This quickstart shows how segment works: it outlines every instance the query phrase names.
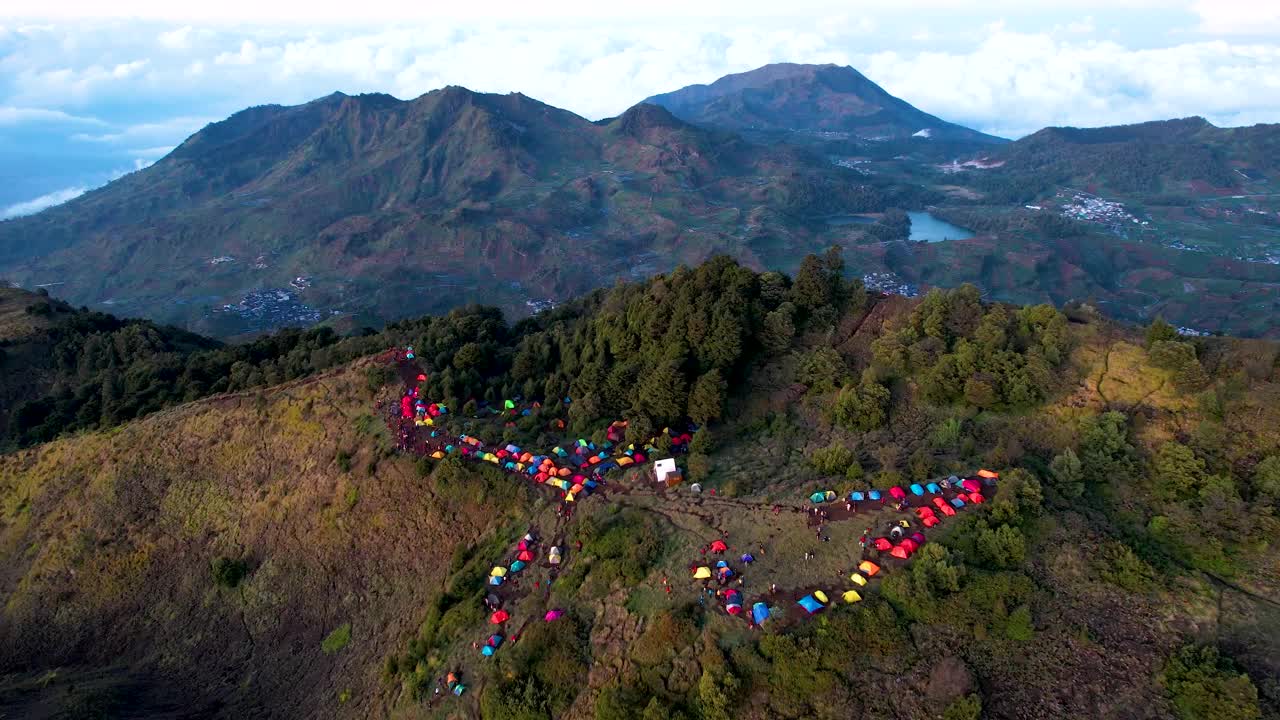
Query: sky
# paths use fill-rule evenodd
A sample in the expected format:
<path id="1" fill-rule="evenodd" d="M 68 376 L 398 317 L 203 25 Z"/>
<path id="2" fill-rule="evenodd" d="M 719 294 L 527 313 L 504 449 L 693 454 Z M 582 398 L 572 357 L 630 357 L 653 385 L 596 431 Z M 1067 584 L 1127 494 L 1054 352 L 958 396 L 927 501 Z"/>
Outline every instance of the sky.
<path id="1" fill-rule="evenodd" d="M 249 105 L 299 103 L 331 93 L 386 92 L 407 100 L 450 83 L 489 93 L 517 91 L 592 119 L 614 116 L 648 96 L 778 61 L 851 65 L 898 97 L 947 120 L 1013 139 L 1049 125 L 1096 126 L 1200 115 L 1223 127 L 1280 121 L 1280 0 L 984 0 L 838 0 L 651 0 L 641 3 L 571 0 L 452 2 L 433 0 L 221 0 L 211 3 L 133 0 L 3 0 L 0 4 L 0 219 L 36 212 L 153 163 L 198 129 Z"/>

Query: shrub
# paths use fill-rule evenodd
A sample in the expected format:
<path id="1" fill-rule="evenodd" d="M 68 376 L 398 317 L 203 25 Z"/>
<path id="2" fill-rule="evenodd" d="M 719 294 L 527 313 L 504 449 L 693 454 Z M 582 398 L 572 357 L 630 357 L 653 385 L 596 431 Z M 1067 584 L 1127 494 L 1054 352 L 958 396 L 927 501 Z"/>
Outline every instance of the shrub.
<path id="1" fill-rule="evenodd" d="M 1161 676 L 1161 681 L 1180 717 L 1186 720 L 1254 720 L 1261 717 L 1257 690 L 1247 675 L 1237 673 L 1229 660 L 1221 657 L 1214 647 L 1186 646 L 1167 662 Z"/>
<path id="2" fill-rule="evenodd" d="M 351 639 L 351 623 L 345 623 L 340 626 L 329 633 L 324 639 L 321 644 L 322 651 L 326 654 L 332 654 L 341 650 L 347 646 Z"/>
<path id="3" fill-rule="evenodd" d="M 1005 634 L 1009 639 L 1021 642 L 1030 641 L 1034 634 L 1034 628 L 1029 607 L 1022 605 L 1009 614 L 1005 628 Z"/>
<path id="4" fill-rule="evenodd" d="M 237 587 L 249 571 L 247 565 L 243 560 L 230 558 L 223 556 L 214 560 L 211 567 L 213 579 L 217 585 L 229 589 Z"/>
<path id="5" fill-rule="evenodd" d="M 336 455 L 336 462 L 341 472 L 348 473 L 351 471 L 352 463 L 351 465 L 352 456 L 350 452 L 343 450 L 339 450 Z"/>
<path id="6" fill-rule="evenodd" d="M 810 457 L 810 462 L 816 471 L 823 475 L 837 475 L 844 474 L 855 460 L 852 451 L 842 445 L 834 443 L 826 447 L 815 450 Z"/>
<path id="7" fill-rule="evenodd" d="M 980 720 L 982 704 L 979 696 L 975 694 L 971 694 L 953 701 L 943 712 L 943 720 Z"/>

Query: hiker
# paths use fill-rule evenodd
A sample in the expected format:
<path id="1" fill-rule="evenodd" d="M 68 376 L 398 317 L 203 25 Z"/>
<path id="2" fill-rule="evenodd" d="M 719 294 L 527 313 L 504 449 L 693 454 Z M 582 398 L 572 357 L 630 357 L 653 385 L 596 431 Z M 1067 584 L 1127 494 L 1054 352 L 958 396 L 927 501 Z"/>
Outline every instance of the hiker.
<path id="1" fill-rule="evenodd" d="M 777 591 L 777 587 L 776 583 L 771 583 L 770 587 L 771 593 L 776 593 Z"/>
<path id="2" fill-rule="evenodd" d="M 851 501 L 847 501 L 846 504 L 846 511 L 848 512 L 852 512 L 853 506 Z"/>

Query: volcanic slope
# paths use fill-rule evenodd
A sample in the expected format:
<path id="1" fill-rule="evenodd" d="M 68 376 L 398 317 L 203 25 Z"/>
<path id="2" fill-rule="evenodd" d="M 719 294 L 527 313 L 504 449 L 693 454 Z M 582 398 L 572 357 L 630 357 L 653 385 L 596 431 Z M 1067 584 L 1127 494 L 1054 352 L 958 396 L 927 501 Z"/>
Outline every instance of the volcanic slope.
<path id="1" fill-rule="evenodd" d="M 892 95 L 851 67 L 781 63 L 767 65 L 752 71 L 725 76 L 708 85 L 693 85 L 649 98 L 645 101 L 666 107 L 679 117 L 701 125 L 738 130 L 797 132 L 844 136 L 878 141 L 916 138 L 991 144 L 1007 142 L 1002 139 L 951 123 L 929 114 Z"/>
<path id="2" fill-rule="evenodd" d="M 589 289 L 727 252 L 753 264 L 792 268 L 806 252 L 826 247 L 825 228 L 814 216 L 911 204 L 911 189 L 860 176 L 794 148 L 763 148 L 682 122 L 655 105 L 638 105 L 617 118 L 595 123 L 519 94 L 489 95 L 449 86 L 407 102 L 385 95 L 333 95 L 294 107 L 257 106 L 205 127 L 154 165 L 39 215 L 0 223 L 0 273 L 26 286 L 57 282 L 59 295 L 72 302 L 155 319 L 222 337 L 341 315 L 377 321 L 444 310 L 477 300 L 525 313 L 529 301 L 561 300 Z"/>
<path id="3" fill-rule="evenodd" d="M 1274 506 L 1280 491 L 1276 345 L 1223 338 L 1184 340 L 1163 323 L 1143 334 L 1101 319 L 1089 309 L 985 305 L 971 286 L 914 300 L 865 295 L 830 258 L 806 260 L 796 280 L 748 271 L 725 259 L 592 295 L 589 302 L 536 317 L 511 338 L 479 322 L 469 342 L 434 325 L 412 341 L 422 366 L 403 366 L 404 347 L 330 373 L 261 391 L 212 397 L 111 430 L 67 438 L 0 458 L 0 544 L 5 554 L 0 642 L 4 710 L 22 717 L 84 716 L 97 707 L 149 716 L 306 717 L 694 717 L 712 707 L 743 718 L 847 717 L 1168 717 L 1213 698 L 1220 715 L 1244 719 L 1277 712 L 1277 592 Z M 403 457 L 383 429 L 411 389 L 451 407 L 434 428 L 542 450 L 579 438 L 601 446 L 619 413 L 628 421 L 622 443 L 642 442 L 692 415 L 704 421 L 679 462 L 704 491 L 656 488 L 645 467 L 611 472 L 598 491 L 567 504 L 553 488 L 481 461 Z M 907 562 L 860 549 L 857 538 L 921 519 L 882 504 L 824 504 L 830 519 L 807 512 L 811 493 L 909 485 L 986 466 L 1001 474 L 981 505 L 971 502 L 927 532 L 928 542 Z M 690 567 L 711 561 L 719 538 L 747 603 L 773 608 L 761 632 L 690 578 Z M 538 560 L 493 591 L 489 568 L 512 563 L 519 537 L 533 530 Z M 858 603 L 840 603 L 859 554 L 883 565 Z M 469 692 L 434 700 L 435 679 L 459 669 Z M 819 589 L 837 600 L 809 617 L 794 602 Z M 493 592 L 512 617 L 493 621 L 482 603 Z M 494 633 L 508 638 L 491 659 L 476 648 Z M 548 544 L 564 548 L 563 566 L 542 562 Z M 507 398 L 531 414 L 503 412 Z"/>

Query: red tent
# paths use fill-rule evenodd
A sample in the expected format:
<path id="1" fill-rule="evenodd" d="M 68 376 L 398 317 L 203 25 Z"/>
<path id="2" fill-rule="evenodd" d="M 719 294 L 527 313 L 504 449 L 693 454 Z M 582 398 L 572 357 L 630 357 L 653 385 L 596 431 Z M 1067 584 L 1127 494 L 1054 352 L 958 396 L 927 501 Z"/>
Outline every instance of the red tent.
<path id="1" fill-rule="evenodd" d="M 427 380 L 427 376 L 424 374 L 419 374 L 416 379 L 420 382 L 424 382 Z"/>
<path id="2" fill-rule="evenodd" d="M 978 492 L 981 488 L 980 482 L 971 478 L 961 482 L 962 487 L 969 492 Z"/>
<path id="3" fill-rule="evenodd" d="M 969 502 L 976 504 L 981 504 L 985 502 L 985 498 L 980 494 L 975 492 L 969 494 Z"/>
<path id="4" fill-rule="evenodd" d="M 931 517 L 935 517 L 935 514 L 932 508 L 926 507 L 921 507 L 913 509 L 919 519 L 925 519 Z"/>
<path id="5" fill-rule="evenodd" d="M 890 553 L 891 556 L 897 558 L 905 560 L 910 556 L 910 551 L 903 546 L 900 545 L 893 548 Z"/>
<path id="6" fill-rule="evenodd" d="M 892 548 L 892 543 L 887 538 L 881 537 L 879 538 L 875 538 L 873 542 L 876 549 L 880 551 L 885 551 Z"/>
<path id="7" fill-rule="evenodd" d="M 944 505 L 939 508 L 943 515 L 948 516 L 953 516 L 956 514 L 955 509 L 948 505 Z"/>
<path id="8" fill-rule="evenodd" d="M 517 546 L 519 550 L 524 551 L 529 549 L 528 541 L 521 539 Z"/>
<path id="9" fill-rule="evenodd" d="M 900 486 L 895 486 L 889 489 L 889 493 L 894 499 L 899 500 L 906 498 L 906 492 Z"/>
<path id="10" fill-rule="evenodd" d="M 517 560 L 525 562 L 531 562 L 534 558 L 531 552 L 527 550 L 521 550 L 517 556 Z"/>
<path id="11" fill-rule="evenodd" d="M 401 407 L 402 417 L 407 418 L 412 417 L 412 399 L 408 396 L 403 396 L 401 402 Z"/>
<path id="12" fill-rule="evenodd" d="M 940 520 L 935 516 L 928 516 L 930 517 L 925 517 L 922 521 L 926 528 L 931 528 L 940 523 Z"/>
<path id="13" fill-rule="evenodd" d="M 505 610 L 497 610 L 491 615 L 490 622 L 492 624 L 498 625 L 507 621 L 510 616 Z"/>
<path id="14" fill-rule="evenodd" d="M 908 553 L 913 553 L 919 549 L 919 543 L 910 538 L 902 540 L 899 546 L 907 549 Z"/>
<path id="15" fill-rule="evenodd" d="M 710 550 L 713 552 L 720 553 L 724 552 L 728 549 L 726 543 L 719 539 L 717 539 L 710 544 Z"/>
<path id="16" fill-rule="evenodd" d="M 945 508 L 949 505 L 944 498 L 939 497 L 934 497 L 931 502 L 939 509 Z"/>

